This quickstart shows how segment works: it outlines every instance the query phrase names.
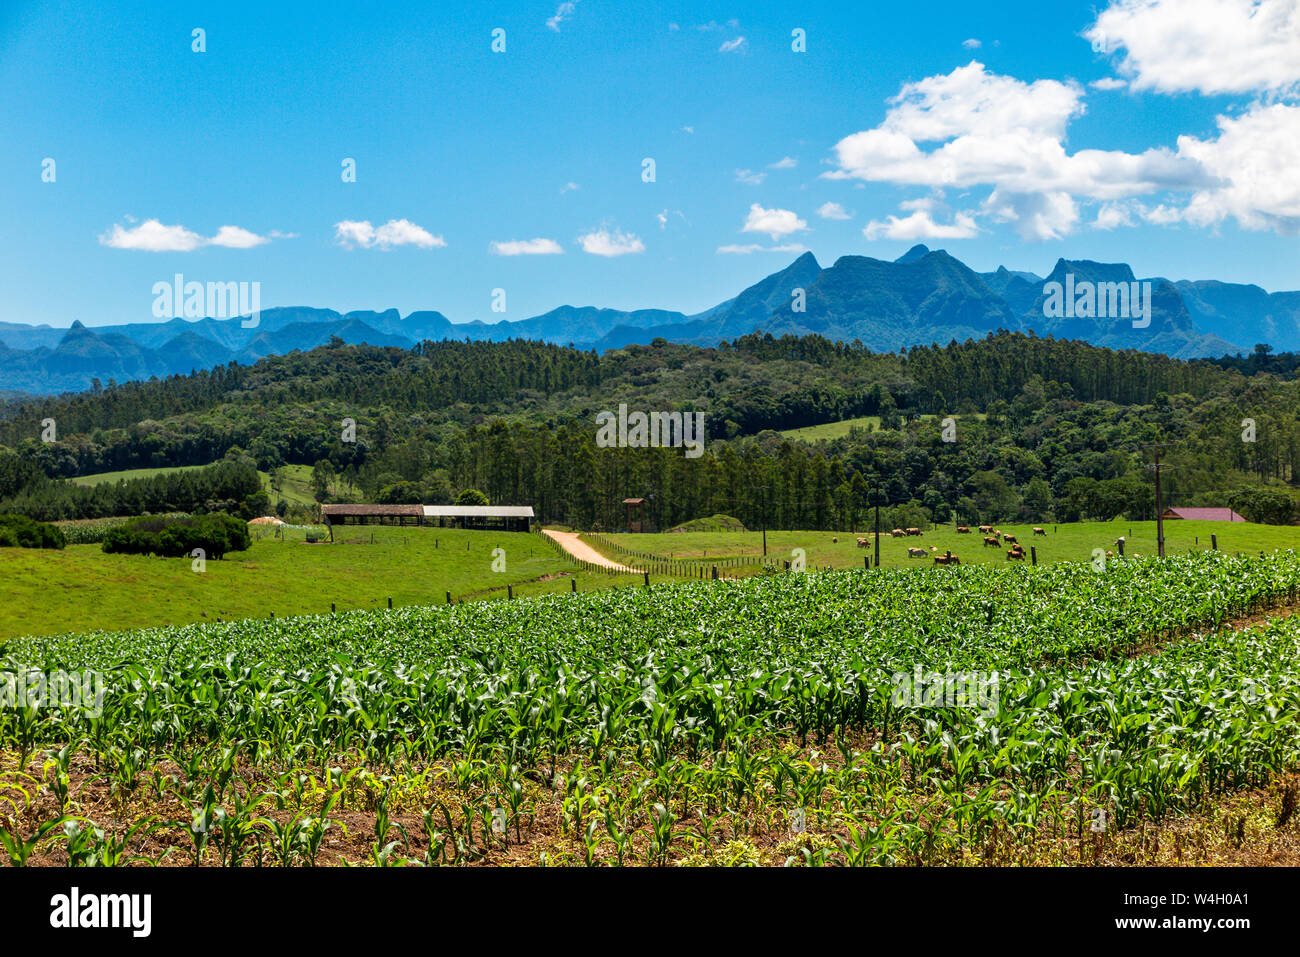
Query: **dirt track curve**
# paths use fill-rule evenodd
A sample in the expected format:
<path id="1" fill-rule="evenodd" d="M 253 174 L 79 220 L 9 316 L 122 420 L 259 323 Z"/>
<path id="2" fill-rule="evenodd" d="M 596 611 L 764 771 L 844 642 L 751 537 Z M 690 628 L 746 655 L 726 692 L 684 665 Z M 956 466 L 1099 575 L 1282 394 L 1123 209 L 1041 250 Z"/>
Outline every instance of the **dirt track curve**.
<path id="1" fill-rule="evenodd" d="M 577 559 L 611 569 L 624 572 L 635 573 L 635 569 L 630 568 L 609 559 L 581 540 L 579 533 L 544 529 L 543 533 L 555 541 L 566 551 Z"/>

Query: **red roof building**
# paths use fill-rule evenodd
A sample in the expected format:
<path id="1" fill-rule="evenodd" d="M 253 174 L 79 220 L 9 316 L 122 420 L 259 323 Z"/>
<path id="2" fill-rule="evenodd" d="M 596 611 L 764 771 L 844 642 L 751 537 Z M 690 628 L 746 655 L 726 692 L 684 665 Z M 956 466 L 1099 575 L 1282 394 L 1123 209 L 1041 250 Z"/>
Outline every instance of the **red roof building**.
<path id="1" fill-rule="evenodd" d="M 1242 516 L 1229 508 L 1220 508 L 1205 507 L 1201 508 L 1167 508 L 1162 515 L 1163 520 L 1174 520 L 1178 519 L 1191 520 L 1242 522 L 1246 521 Z"/>

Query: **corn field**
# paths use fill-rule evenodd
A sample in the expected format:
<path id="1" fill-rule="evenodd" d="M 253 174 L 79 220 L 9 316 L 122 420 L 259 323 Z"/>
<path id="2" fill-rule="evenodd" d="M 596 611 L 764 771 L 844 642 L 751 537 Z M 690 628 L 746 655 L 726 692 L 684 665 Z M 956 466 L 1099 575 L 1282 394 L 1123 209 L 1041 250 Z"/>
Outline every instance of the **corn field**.
<path id="1" fill-rule="evenodd" d="M 1235 558 L 1214 552 L 1163 560 L 1114 560 L 1103 573 L 1083 564 L 783 575 L 521 600 L 15 640 L 0 646 L 0 677 L 19 687 L 28 673 L 96 672 L 105 686 L 99 710 L 12 699 L 0 712 L 0 837 L 11 864 L 280 866 L 544 863 L 612 866 L 719 864 L 863 865 L 1036 862 L 1045 848 L 1085 864 L 1099 841 L 1209 809 L 1217 796 L 1267 783 L 1300 761 L 1300 621 L 1265 614 L 1300 597 L 1300 557 Z M 898 700 L 899 675 L 976 673 L 997 691 L 988 707 Z"/>

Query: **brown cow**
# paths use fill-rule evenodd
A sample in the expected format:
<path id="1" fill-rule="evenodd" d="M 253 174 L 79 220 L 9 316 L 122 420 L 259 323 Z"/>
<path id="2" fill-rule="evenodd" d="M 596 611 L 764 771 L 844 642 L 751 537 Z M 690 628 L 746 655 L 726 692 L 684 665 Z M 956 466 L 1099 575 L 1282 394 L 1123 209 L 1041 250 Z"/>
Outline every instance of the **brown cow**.
<path id="1" fill-rule="evenodd" d="M 960 565 L 960 561 L 957 555 L 945 554 L 947 555 L 939 555 L 934 557 L 935 563 L 941 565 Z"/>
<path id="2" fill-rule="evenodd" d="M 1005 543 L 1018 544 L 1016 536 L 1009 534 L 1003 535 L 1003 539 Z"/>
<path id="3" fill-rule="evenodd" d="M 998 547 L 1000 543 L 996 537 L 987 536 L 983 539 L 985 547 Z"/>
<path id="4" fill-rule="evenodd" d="M 992 532 L 992 526 L 984 525 L 978 526 L 979 532 L 986 535 Z"/>
<path id="5" fill-rule="evenodd" d="M 908 548 L 908 558 L 922 558 L 927 557 L 927 553 L 925 549 L 921 548 Z"/>
<path id="6" fill-rule="evenodd" d="M 906 533 L 903 529 L 896 528 L 891 531 L 890 534 L 893 537 L 904 537 Z"/>
<path id="7" fill-rule="evenodd" d="M 910 527 L 905 530 L 907 536 L 920 536 L 922 533 L 920 529 L 915 527 Z"/>
<path id="8" fill-rule="evenodd" d="M 956 531 L 959 534 L 971 534 L 971 529 L 967 526 L 957 526 Z"/>
<path id="9" fill-rule="evenodd" d="M 868 539 L 860 537 L 856 539 L 857 543 L 857 547 L 863 548 L 868 547 L 869 542 Z"/>
<path id="10" fill-rule="evenodd" d="M 1013 549 L 1006 552 L 1008 560 L 1023 560 L 1025 557 L 1025 553 L 1021 550 L 1017 549 Z"/>
<path id="11" fill-rule="evenodd" d="M 1034 535 L 1046 535 L 1045 529 L 1041 527 L 1033 527 L 1032 531 Z"/>

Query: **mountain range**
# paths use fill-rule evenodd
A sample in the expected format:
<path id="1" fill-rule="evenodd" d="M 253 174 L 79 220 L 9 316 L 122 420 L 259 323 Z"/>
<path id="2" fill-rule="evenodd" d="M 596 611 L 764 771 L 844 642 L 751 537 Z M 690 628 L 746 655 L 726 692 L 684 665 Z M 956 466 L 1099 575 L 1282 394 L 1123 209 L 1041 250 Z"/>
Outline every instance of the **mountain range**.
<path id="1" fill-rule="evenodd" d="M 1279 351 L 1300 351 L 1300 291 L 1269 293 L 1257 286 L 1213 281 L 1138 280 L 1128 264 L 1059 260 L 1048 277 L 1004 268 L 980 274 L 944 251 L 917 245 L 893 262 L 862 256 L 845 256 L 823 269 L 811 252 L 715 307 L 692 315 L 662 309 L 622 310 L 564 305 L 542 315 L 515 321 L 455 323 L 437 311 L 418 311 L 403 317 L 396 310 L 339 312 L 306 306 L 263 309 L 255 328 L 244 328 L 239 319 L 175 319 L 89 328 L 77 320 L 69 329 L 0 321 L 0 393 L 47 394 L 89 388 L 94 381 L 147 379 L 315 348 L 337 337 L 347 342 L 408 348 L 424 340 L 482 340 L 533 339 L 603 351 L 663 338 L 674 342 L 709 346 L 757 331 L 858 341 L 874 351 L 896 351 L 913 345 L 962 341 L 1002 329 L 1191 358 L 1241 353 L 1262 342 Z M 1070 273 L 1076 284 L 1150 282 L 1151 325 L 1136 329 L 1128 318 L 1048 317 L 1044 307 L 1047 283 L 1064 283 Z"/>

